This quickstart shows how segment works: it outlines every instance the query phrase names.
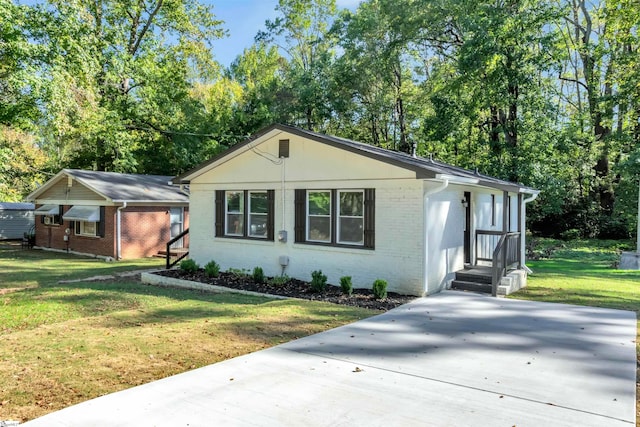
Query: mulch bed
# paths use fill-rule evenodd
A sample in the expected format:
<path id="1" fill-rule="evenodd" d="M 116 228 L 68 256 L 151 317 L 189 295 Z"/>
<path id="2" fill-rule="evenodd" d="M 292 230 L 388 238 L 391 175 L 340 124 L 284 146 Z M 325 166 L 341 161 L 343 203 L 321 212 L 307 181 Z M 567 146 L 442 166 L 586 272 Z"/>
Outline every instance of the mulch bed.
<path id="1" fill-rule="evenodd" d="M 290 278 L 289 283 L 283 284 L 255 283 L 250 275 L 244 276 L 227 272 L 221 272 L 218 278 L 207 277 L 202 269 L 195 273 L 188 273 L 181 270 L 166 270 L 153 273 L 163 276 L 215 285 L 229 288 L 282 296 L 354 306 L 383 311 L 389 310 L 413 300 L 417 297 L 388 292 L 386 299 L 375 299 L 371 289 L 353 289 L 353 294 L 349 296 L 342 294 L 340 287 L 328 285 L 325 291 L 320 293 L 314 291 L 308 282 Z"/>

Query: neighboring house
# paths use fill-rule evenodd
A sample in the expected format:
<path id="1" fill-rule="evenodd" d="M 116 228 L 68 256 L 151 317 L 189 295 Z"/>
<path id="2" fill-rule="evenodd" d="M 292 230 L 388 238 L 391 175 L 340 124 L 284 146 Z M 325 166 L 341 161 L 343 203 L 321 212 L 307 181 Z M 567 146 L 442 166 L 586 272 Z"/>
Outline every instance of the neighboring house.
<path id="1" fill-rule="evenodd" d="M 21 239 L 28 233 L 34 224 L 34 204 L 30 203 L 6 203 L 0 203 L 0 240 Z"/>
<path id="2" fill-rule="evenodd" d="M 431 160 L 283 125 L 273 125 L 188 172 L 173 179 L 174 184 L 190 184 L 190 257 L 202 265 L 213 259 L 224 269 L 262 267 L 267 275 L 287 275 L 309 281 L 311 271 L 322 270 L 328 277 L 329 283 L 338 284 L 341 276 L 351 276 L 355 287 L 369 287 L 376 278 L 387 279 L 390 291 L 416 295 L 432 294 L 448 287 L 455 278 L 456 272 L 472 265 L 491 262 L 494 250 L 499 245 L 499 265 L 505 264 L 502 276 L 508 264 L 524 268 L 524 232 L 525 204 L 537 197 L 537 190 Z"/>
<path id="3" fill-rule="evenodd" d="M 64 169 L 27 197 L 36 203 L 36 247 L 56 249 L 114 259 L 128 259 L 152 256 L 162 251 L 169 239 L 179 234 L 188 227 L 188 197 L 181 189 L 168 184 L 172 177 Z"/>

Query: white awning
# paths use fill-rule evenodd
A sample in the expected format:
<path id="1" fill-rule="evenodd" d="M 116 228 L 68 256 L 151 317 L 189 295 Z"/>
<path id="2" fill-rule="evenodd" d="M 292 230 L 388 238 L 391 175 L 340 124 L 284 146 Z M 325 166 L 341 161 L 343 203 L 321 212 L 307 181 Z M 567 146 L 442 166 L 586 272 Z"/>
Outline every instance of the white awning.
<path id="1" fill-rule="evenodd" d="M 63 215 L 63 219 L 69 221 L 77 221 L 96 222 L 100 222 L 100 208 L 97 206 L 73 206 Z"/>
<path id="2" fill-rule="evenodd" d="M 59 213 L 59 205 L 46 204 L 36 209 L 34 212 L 35 215 L 58 215 Z"/>

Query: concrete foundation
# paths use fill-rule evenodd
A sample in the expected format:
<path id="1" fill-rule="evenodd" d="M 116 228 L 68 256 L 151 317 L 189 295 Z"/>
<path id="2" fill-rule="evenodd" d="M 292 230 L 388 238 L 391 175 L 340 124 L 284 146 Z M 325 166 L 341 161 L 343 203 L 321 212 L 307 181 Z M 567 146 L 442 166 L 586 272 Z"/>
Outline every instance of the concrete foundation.
<path id="1" fill-rule="evenodd" d="M 525 270 L 514 270 L 509 273 L 504 277 L 501 280 L 497 290 L 497 297 L 503 297 L 510 294 L 515 292 L 527 286 L 527 274 Z"/>
<path id="2" fill-rule="evenodd" d="M 621 258 L 618 269 L 622 270 L 640 270 L 640 252 L 622 252 Z"/>

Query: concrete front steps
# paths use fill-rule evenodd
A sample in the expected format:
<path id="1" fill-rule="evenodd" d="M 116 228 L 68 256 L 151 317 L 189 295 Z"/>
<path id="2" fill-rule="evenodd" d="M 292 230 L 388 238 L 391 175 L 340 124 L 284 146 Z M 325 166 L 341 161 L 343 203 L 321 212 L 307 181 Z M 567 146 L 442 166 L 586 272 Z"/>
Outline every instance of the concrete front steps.
<path id="1" fill-rule="evenodd" d="M 492 294 L 492 274 L 491 267 L 485 266 L 465 266 L 465 269 L 455 272 L 455 278 L 451 283 L 451 289 Z M 524 270 L 516 269 L 508 272 L 506 276 L 502 278 L 498 286 L 497 292 L 497 296 L 505 296 L 517 291 L 522 288 L 526 287 L 527 275 Z"/>

